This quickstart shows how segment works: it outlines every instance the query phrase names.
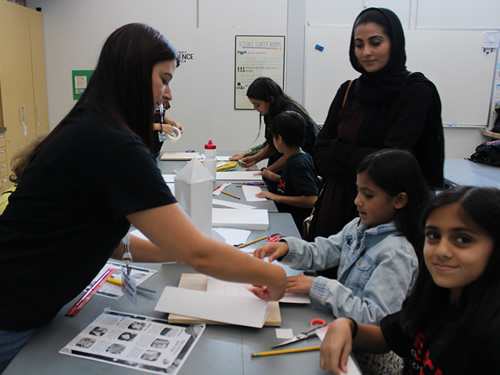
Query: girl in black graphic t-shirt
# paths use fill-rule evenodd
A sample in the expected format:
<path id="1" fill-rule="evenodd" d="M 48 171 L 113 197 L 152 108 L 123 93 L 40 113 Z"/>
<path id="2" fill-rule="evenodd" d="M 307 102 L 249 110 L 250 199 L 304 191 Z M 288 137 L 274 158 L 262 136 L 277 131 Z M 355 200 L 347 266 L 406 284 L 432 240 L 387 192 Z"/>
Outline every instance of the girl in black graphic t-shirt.
<path id="1" fill-rule="evenodd" d="M 444 191 L 435 197 L 424 211 L 423 218 L 425 222 L 425 241 L 423 257 L 415 287 L 400 312 L 386 317 L 379 327 L 360 324 L 345 318 L 334 321 L 330 327 L 321 347 L 321 368 L 338 375 L 340 369 L 346 371 L 346 361 L 352 347 L 370 352 L 383 352 L 390 349 L 405 358 L 404 374 L 488 374 L 497 373 L 500 366 L 500 295 L 500 233 L 497 228 L 500 217 L 500 189 L 463 186 Z"/>

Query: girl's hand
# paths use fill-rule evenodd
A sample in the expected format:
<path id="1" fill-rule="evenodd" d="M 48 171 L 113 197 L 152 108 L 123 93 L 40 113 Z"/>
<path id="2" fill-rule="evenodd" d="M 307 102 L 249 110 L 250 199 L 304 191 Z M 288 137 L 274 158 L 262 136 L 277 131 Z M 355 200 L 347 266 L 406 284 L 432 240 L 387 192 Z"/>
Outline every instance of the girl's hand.
<path id="1" fill-rule="evenodd" d="M 276 194 L 271 193 L 267 191 L 262 191 L 254 195 L 258 198 L 268 198 L 274 200 L 276 195 Z"/>
<path id="2" fill-rule="evenodd" d="M 253 156 L 249 156 L 247 157 L 241 158 L 241 164 L 240 162 L 241 167 L 246 168 L 248 168 L 256 164 L 257 162 L 256 158 Z"/>
<path id="3" fill-rule="evenodd" d="M 346 318 L 340 318 L 333 321 L 328 329 L 320 348 L 320 366 L 323 370 L 336 375 L 340 375 L 340 371 L 347 373 L 347 361 L 352 349 L 352 322 Z"/>
<path id="4" fill-rule="evenodd" d="M 291 276 L 287 278 L 287 284 L 286 293 L 309 293 L 310 290 L 315 279 L 315 277 L 307 276 L 302 273 L 298 276 Z"/>
<path id="5" fill-rule="evenodd" d="M 230 161 L 238 161 L 243 158 L 246 153 L 251 151 L 249 150 L 241 153 L 239 153 L 234 155 L 230 157 L 229 158 Z"/>
<path id="6" fill-rule="evenodd" d="M 272 242 L 264 245 L 258 248 L 254 252 L 254 257 L 262 259 L 269 256 L 269 263 L 287 254 L 289 249 L 288 243 L 284 242 Z"/>
<path id="7" fill-rule="evenodd" d="M 269 179 L 276 182 L 280 180 L 280 175 L 269 170 L 269 168 L 265 168 L 261 173 L 261 175 L 265 178 Z"/>

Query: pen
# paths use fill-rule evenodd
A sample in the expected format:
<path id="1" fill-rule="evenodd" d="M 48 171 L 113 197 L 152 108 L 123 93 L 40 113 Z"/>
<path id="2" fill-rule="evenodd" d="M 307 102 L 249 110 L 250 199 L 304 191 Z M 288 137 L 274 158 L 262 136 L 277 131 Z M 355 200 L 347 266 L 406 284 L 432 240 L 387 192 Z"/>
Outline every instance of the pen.
<path id="1" fill-rule="evenodd" d="M 226 195 L 230 196 L 237 199 L 240 199 L 240 197 L 234 195 L 226 192 L 224 191 L 222 191 L 220 192 Z"/>
<path id="2" fill-rule="evenodd" d="M 268 236 L 264 236 L 264 237 L 259 238 L 255 240 L 249 242 L 239 246 L 237 247 L 241 248 L 245 247 L 257 242 L 261 241 L 268 238 L 266 237 Z"/>
<path id="3" fill-rule="evenodd" d="M 111 277 L 110 277 L 105 280 L 108 282 L 115 285 L 120 286 L 122 285 L 122 281 L 118 279 Z M 140 290 L 152 293 L 156 293 L 156 291 L 139 286 L 137 286 L 137 289 Z"/>
<path id="4" fill-rule="evenodd" d="M 257 186 L 265 186 L 265 184 L 260 182 L 243 182 L 241 183 L 242 185 L 238 185 L 236 186 L 240 187 L 243 185 Z"/>
<path id="5" fill-rule="evenodd" d="M 252 353 L 251 356 L 252 358 L 265 356 L 274 355 L 284 354 L 300 352 L 311 351 L 319 350 L 321 346 L 316 346 L 312 347 L 308 347 L 292 349 L 281 350 L 271 351 L 256 353 Z"/>

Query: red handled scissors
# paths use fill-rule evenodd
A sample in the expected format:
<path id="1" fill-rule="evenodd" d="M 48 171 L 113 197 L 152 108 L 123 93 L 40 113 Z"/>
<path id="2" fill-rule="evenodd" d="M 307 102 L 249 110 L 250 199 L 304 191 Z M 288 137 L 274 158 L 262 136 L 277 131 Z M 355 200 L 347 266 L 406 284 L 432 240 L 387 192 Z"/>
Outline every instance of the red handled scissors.
<path id="1" fill-rule="evenodd" d="M 273 233 L 268 236 L 268 242 L 277 242 L 282 238 L 286 236 L 281 233 Z"/>
<path id="2" fill-rule="evenodd" d="M 274 348 L 281 347 L 287 345 L 316 336 L 316 331 L 321 328 L 326 326 L 326 324 L 325 320 L 321 319 L 313 319 L 312 321 L 311 319 L 309 330 L 300 333 L 290 339 L 280 343 L 273 346 L 271 347 Z"/>

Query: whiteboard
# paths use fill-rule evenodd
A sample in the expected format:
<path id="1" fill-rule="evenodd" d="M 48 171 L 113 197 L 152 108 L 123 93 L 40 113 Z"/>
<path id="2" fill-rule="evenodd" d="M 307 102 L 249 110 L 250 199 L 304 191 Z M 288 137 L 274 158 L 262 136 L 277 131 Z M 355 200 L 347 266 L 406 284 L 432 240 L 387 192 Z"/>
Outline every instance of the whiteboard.
<path id="1" fill-rule="evenodd" d="M 451 30 L 405 29 L 407 61 L 408 70 L 423 72 L 436 86 L 441 96 L 443 124 L 449 126 L 487 126 L 490 108 L 497 52 L 487 54 L 483 52 L 482 43 L 483 31 L 473 30 Z M 349 44 L 351 27 L 320 26 L 308 25 L 306 29 L 305 48 L 304 105 L 316 122 L 321 123 L 325 121 L 329 107 L 340 85 L 347 80 L 357 77 L 361 74 L 353 69 L 349 60 Z M 315 47 L 323 47 L 323 52 Z"/>

